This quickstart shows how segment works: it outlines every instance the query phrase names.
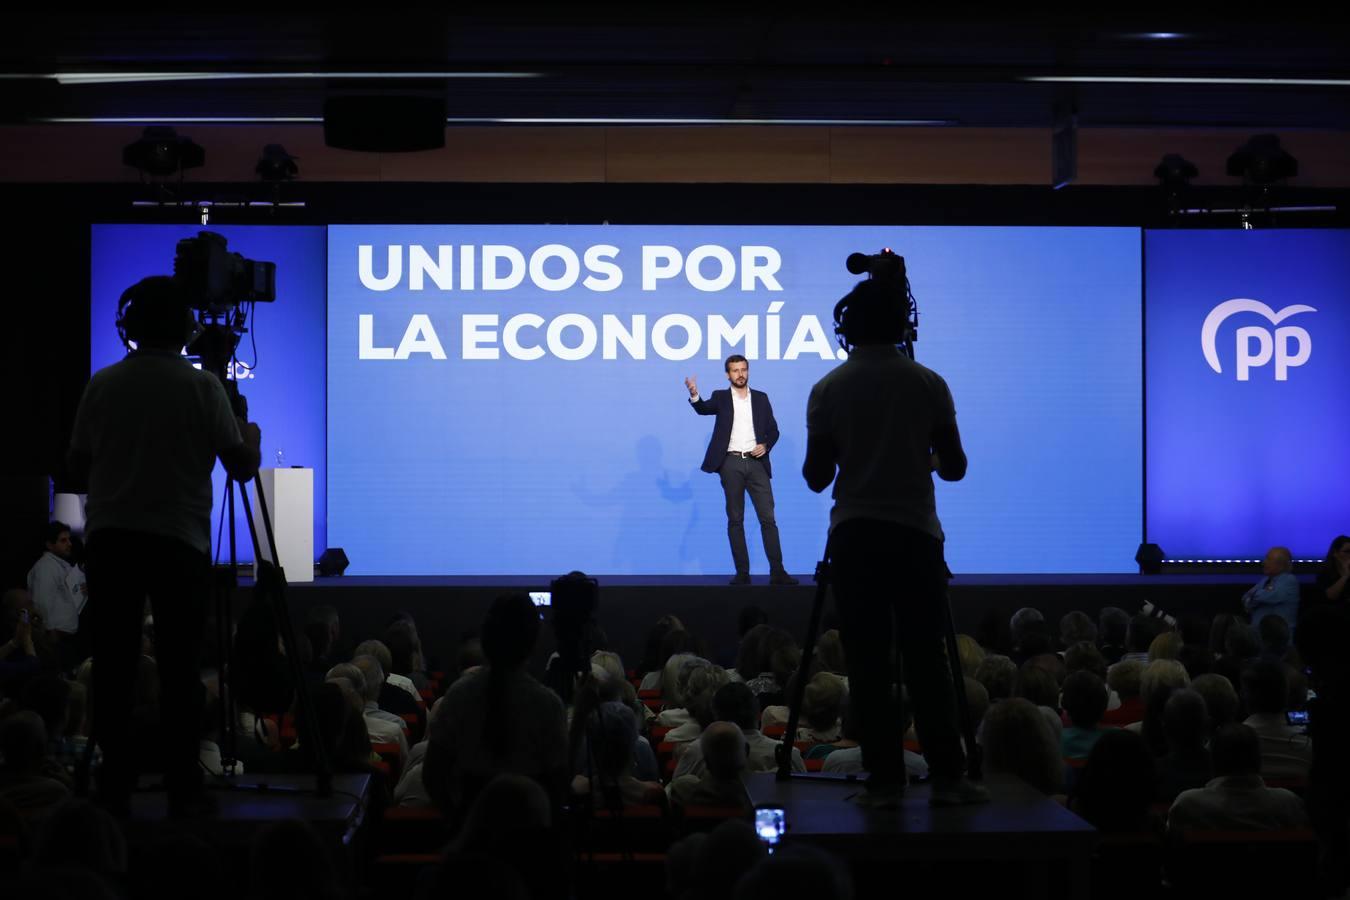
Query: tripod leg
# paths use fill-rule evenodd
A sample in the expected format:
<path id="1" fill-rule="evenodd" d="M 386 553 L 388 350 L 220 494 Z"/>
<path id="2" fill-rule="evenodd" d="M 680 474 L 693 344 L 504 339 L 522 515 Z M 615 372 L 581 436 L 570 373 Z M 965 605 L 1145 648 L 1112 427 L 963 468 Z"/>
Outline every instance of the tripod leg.
<path id="1" fill-rule="evenodd" d="M 800 712 L 803 703 L 809 669 L 819 631 L 830 580 L 830 556 L 828 541 L 825 553 L 817 565 L 815 575 L 816 587 L 811 615 L 802 649 L 793 692 L 789 700 L 789 715 L 785 733 L 779 748 L 777 775 L 778 780 L 788 780 L 792 773 L 792 754 L 798 729 Z"/>
<path id="2" fill-rule="evenodd" d="M 976 742 L 975 725 L 971 717 L 959 655 L 959 651 L 949 594 L 944 589 L 943 596 L 945 634 L 947 651 L 954 683 L 956 701 L 966 752 L 967 771 L 972 780 L 981 778 L 982 763 L 980 749 Z"/>
<path id="3" fill-rule="evenodd" d="M 320 735 L 316 716 L 306 689 L 299 653 L 285 597 L 286 582 L 283 571 L 277 563 L 278 556 L 270 525 L 265 496 L 259 483 L 255 478 L 258 504 L 264 520 L 271 557 L 269 562 L 258 554 L 258 578 L 255 584 L 255 602 L 267 602 L 271 606 L 276 627 L 284 647 L 296 695 L 297 717 L 302 710 L 307 732 L 301 737 L 302 745 L 310 747 L 317 777 L 316 795 L 329 796 L 332 790 L 332 768 Z M 245 513 L 257 552 L 258 538 L 245 486 L 241 483 L 239 487 Z"/>

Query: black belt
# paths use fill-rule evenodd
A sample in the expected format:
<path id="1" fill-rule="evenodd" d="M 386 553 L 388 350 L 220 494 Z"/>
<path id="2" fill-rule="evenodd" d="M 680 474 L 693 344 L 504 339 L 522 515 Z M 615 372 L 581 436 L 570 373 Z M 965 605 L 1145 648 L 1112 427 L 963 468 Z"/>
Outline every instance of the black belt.
<path id="1" fill-rule="evenodd" d="M 759 458 L 754 456 L 752 452 L 728 451 L 727 455 L 744 459 L 747 458 Z"/>

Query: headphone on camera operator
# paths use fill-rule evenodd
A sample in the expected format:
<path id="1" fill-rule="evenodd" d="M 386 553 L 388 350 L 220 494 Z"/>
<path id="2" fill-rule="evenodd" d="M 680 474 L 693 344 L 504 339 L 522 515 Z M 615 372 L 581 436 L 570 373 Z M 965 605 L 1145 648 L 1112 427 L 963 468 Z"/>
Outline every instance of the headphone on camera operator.
<path id="1" fill-rule="evenodd" d="M 176 279 L 169 276 L 152 276 L 143 279 L 123 292 L 119 300 L 115 322 L 117 333 L 129 351 L 132 347 L 177 352 L 194 340 L 202 330 Z"/>
<path id="2" fill-rule="evenodd" d="M 868 273 L 869 277 L 859 283 L 835 305 L 833 312 L 836 337 L 841 348 L 847 351 L 860 344 L 887 344 L 908 346 L 916 337 L 917 319 L 906 273 L 904 259 L 887 249 L 870 256 L 859 253 L 851 254 L 847 261 L 847 269 L 854 274 Z"/>

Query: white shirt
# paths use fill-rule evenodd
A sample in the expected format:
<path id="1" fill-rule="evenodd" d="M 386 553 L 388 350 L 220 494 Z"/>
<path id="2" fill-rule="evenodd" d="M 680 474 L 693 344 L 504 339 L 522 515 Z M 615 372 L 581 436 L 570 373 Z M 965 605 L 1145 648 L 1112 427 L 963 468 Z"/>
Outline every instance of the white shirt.
<path id="1" fill-rule="evenodd" d="M 420 704 L 423 702 L 420 695 L 412 681 L 406 676 L 394 673 L 386 673 L 386 682 L 407 692 L 414 700 Z"/>
<path id="2" fill-rule="evenodd" d="M 48 629 L 72 634 L 78 632 L 79 616 L 88 598 L 84 572 L 51 551 L 47 551 L 31 568 L 27 577 L 27 585 L 36 610 L 40 614 Z"/>
<path id="3" fill-rule="evenodd" d="M 944 535 L 936 512 L 931 469 L 931 437 L 936 427 L 956 423 L 953 400 L 947 384 L 938 374 L 904 356 L 895 347 L 855 347 L 847 361 L 830 372 L 812 388 L 807 405 L 807 433 L 827 437 L 833 445 L 839 467 L 832 494 L 836 503 L 831 512 L 831 528 L 855 517 L 893 522 L 923 531 L 942 541 Z"/>
<path id="4" fill-rule="evenodd" d="M 728 449 L 729 452 L 751 452 L 756 446 L 751 397 L 748 387 L 742 399 L 736 389 L 732 387 L 731 392 L 733 403 L 733 421 Z"/>
<path id="5" fill-rule="evenodd" d="M 96 372 L 86 388 L 77 412 L 71 440 L 72 449 L 90 457 L 85 531 L 91 536 L 105 528 L 128 529 L 178 539 L 209 556 L 211 551 L 212 473 L 218 455 L 244 443 L 224 388 L 212 374 L 196 369 L 178 354 L 164 351 L 136 351 L 121 361 Z"/>
<path id="6" fill-rule="evenodd" d="M 1221 776 L 1212 780 L 1203 788 L 1186 790 L 1180 793 L 1169 810 L 1167 824 L 1169 831 L 1192 830 L 1261 830 L 1304 827 L 1309 823 L 1304 800 L 1286 789 L 1267 788 L 1259 775 L 1243 776 Z"/>
<path id="7" fill-rule="evenodd" d="M 777 749 L 780 742 L 764 735 L 757 730 L 742 730 L 748 746 L 746 772 L 769 772 L 778 770 Z M 685 775 L 701 776 L 707 769 L 702 756 L 701 742 L 696 741 L 688 744 L 687 748 L 679 760 L 673 778 Z M 806 771 L 804 762 L 799 750 L 794 745 L 791 757 L 791 771 L 800 773 Z"/>

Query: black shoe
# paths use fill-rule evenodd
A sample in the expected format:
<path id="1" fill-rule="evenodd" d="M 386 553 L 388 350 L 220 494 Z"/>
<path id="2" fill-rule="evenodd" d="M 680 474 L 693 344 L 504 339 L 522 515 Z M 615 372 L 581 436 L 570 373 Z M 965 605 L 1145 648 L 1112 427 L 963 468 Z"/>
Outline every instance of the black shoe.
<path id="1" fill-rule="evenodd" d="M 737 573 L 728 583 L 731 585 L 746 585 L 751 584 L 751 579 L 748 573 Z"/>
<path id="2" fill-rule="evenodd" d="M 798 579 L 794 577 L 785 571 L 771 575 L 770 583 L 774 585 L 796 585 L 800 583 Z"/>

